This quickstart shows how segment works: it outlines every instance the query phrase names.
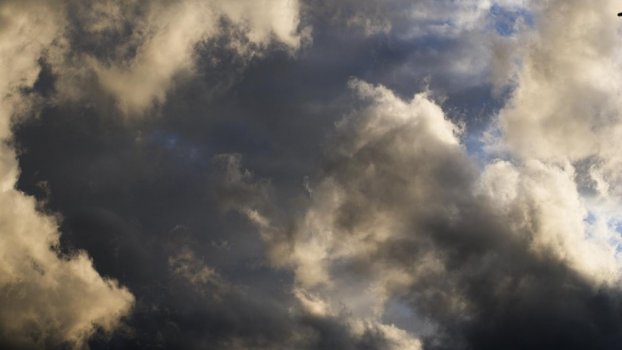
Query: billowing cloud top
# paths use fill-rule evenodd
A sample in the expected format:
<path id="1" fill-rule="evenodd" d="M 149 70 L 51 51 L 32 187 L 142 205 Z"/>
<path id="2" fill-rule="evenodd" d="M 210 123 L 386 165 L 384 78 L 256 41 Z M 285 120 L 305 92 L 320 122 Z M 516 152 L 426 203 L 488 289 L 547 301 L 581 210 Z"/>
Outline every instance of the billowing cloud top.
<path id="1" fill-rule="evenodd" d="M 622 125 L 621 26 L 616 2 L 499 0 L 439 1 L 176 0 L 172 1 L 14 1 L 0 3 L 0 349 L 408 349 L 619 349 L 622 345 L 621 235 L 622 161 L 618 153 Z"/>

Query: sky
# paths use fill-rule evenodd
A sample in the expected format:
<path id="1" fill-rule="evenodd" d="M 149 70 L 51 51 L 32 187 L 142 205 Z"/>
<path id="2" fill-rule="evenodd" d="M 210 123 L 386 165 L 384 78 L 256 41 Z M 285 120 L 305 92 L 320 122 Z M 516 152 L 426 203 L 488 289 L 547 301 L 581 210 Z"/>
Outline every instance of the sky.
<path id="1" fill-rule="evenodd" d="M 377 350 L 618 349 L 622 347 L 622 29 L 622 2 L 609 0 L 150 0 L 0 0 L 0 349 L 52 349 Z"/>

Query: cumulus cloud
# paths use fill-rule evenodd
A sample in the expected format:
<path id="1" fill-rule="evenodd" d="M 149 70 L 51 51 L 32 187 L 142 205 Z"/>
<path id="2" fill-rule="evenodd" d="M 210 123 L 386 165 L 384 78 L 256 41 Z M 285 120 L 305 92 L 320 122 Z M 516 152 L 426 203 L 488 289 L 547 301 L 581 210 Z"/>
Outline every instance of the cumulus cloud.
<path id="1" fill-rule="evenodd" d="M 356 296 L 353 290 L 339 290 L 343 285 L 337 286 L 335 293 L 345 292 L 339 300 L 334 294 L 332 299 L 320 294 L 315 294 L 317 290 L 310 288 L 315 283 L 329 283 L 325 276 L 319 276 L 329 262 L 321 261 L 327 258 L 330 243 L 336 245 L 336 241 L 327 242 L 322 247 L 304 242 L 288 241 L 288 233 L 278 227 L 263 213 L 272 211 L 266 183 L 256 180 L 250 172 L 242 167 L 239 155 L 220 155 L 218 159 L 226 165 L 225 182 L 223 196 L 229 199 L 227 207 L 242 213 L 258 228 L 263 238 L 269 245 L 269 252 L 276 266 L 285 267 L 294 267 L 298 282 L 292 286 L 291 292 L 298 303 L 303 323 L 312 322 L 311 336 L 305 336 L 304 348 L 321 348 L 325 346 L 334 346 L 345 349 L 365 347 L 375 349 L 398 350 L 396 349 L 419 350 L 422 345 L 418 338 L 401 329 L 390 324 L 385 324 L 372 313 L 365 313 L 375 307 L 384 300 L 373 299 L 381 296 L 376 291 L 364 292 L 362 296 Z M 351 306 L 356 304 L 366 310 L 362 313 Z M 298 337 L 305 333 L 297 329 Z M 327 327 L 335 329 L 326 334 Z M 342 335 L 332 334 L 338 329 Z M 316 219 L 330 220 L 327 216 Z M 293 265 L 305 265 L 296 267 Z M 353 288 L 362 287 L 358 285 Z"/>
<path id="2" fill-rule="evenodd" d="M 133 302 L 133 296 L 113 280 L 103 278 L 95 271 L 89 258 L 84 252 L 65 257 L 58 256 L 58 225 L 55 219 L 37 212 L 35 200 L 15 190 L 9 190 L 2 193 L 3 208 L 0 223 L 3 234 L 0 244 L 1 267 L 0 290 L 2 294 L 0 317 L 0 342 L 8 347 L 45 348 L 68 343 L 72 346 L 79 347 L 83 346 L 91 335 L 99 329 L 109 333 L 118 326 L 121 318 L 127 314 Z"/>
<path id="3" fill-rule="evenodd" d="M 40 72 L 38 61 L 44 51 L 57 37 L 62 30 L 59 15 L 53 5 L 29 1 L 23 2 L 8 1 L 0 5 L 0 55 L 4 58 L 0 67 L 3 78 L 0 84 L 0 96 L 3 108 L 0 112 L 0 138 L 3 144 L 0 150 L 0 201 L 2 207 L 0 217 L 0 295 L 0 343 L 9 348 L 43 348 L 68 344 L 72 347 L 81 347 L 96 330 L 111 331 L 119 324 L 121 317 L 127 314 L 133 302 L 133 296 L 113 280 L 103 278 L 94 269 L 91 261 L 84 252 L 78 252 L 70 256 L 60 256 L 58 249 L 59 242 L 58 223 L 56 217 L 38 212 L 38 205 L 35 200 L 14 188 L 19 172 L 14 150 L 8 146 L 11 139 L 11 123 L 17 115 L 29 112 L 35 101 L 22 96 L 22 90 L 33 86 Z"/>
<path id="4" fill-rule="evenodd" d="M 480 170 L 459 141 L 461 129 L 446 118 L 441 107 L 424 94 L 419 94 L 409 101 L 403 101 L 386 88 L 355 80 L 350 85 L 368 106 L 354 112 L 338 123 L 329 169 L 312 187 L 310 205 L 290 230 L 262 215 L 258 205 L 248 200 L 237 209 L 247 214 L 272 246 L 272 259 L 276 265 L 291 268 L 295 275 L 295 294 L 303 306 L 316 315 L 335 313 L 344 308 L 350 322 L 371 322 L 381 328 L 388 327 L 415 339 L 421 336 L 429 347 L 453 348 L 463 342 L 474 348 L 508 346 L 514 341 L 507 335 L 516 317 L 540 324 L 541 313 L 532 311 L 545 295 L 558 294 L 569 298 L 588 314 L 592 298 L 597 298 L 598 291 L 619 281 L 620 266 L 609 237 L 592 235 L 585 221 L 587 213 L 575 186 L 572 166 L 561 167 L 536 161 L 518 165 L 498 160 Z M 385 306 L 396 297 L 408 300 L 413 314 L 434 324 L 433 336 L 425 329 L 403 329 L 383 323 L 392 316 Z M 546 320 L 564 328 L 574 321 L 567 314 L 568 310 L 556 304 L 541 311 L 548 315 Z M 512 299 L 530 309 L 513 314 L 493 306 L 508 304 Z M 528 336 L 514 347 L 532 343 L 537 348 L 546 342 Z M 550 335 L 554 342 L 564 343 L 571 334 Z M 500 324 L 490 324 L 483 317 L 502 319 Z M 588 344 L 600 340 L 583 335 Z M 445 330 L 452 338 L 443 340 Z M 583 322 L 600 322 L 587 317 Z"/>
<path id="5" fill-rule="evenodd" d="M 598 6 L 591 6 L 579 1 L 567 2 L 553 2 L 537 5 L 538 30 L 531 33 L 527 40 L 517 87 L 510 102 L 500 113 L 499 126 L 504 136 L 500 141 L 506 151 L 522 158 L 533 158 L 551 162 L 576 162 L 593 158 L 594 172 L 603 174 L 614 188 L 618 181 L 613 173 L 619 162 L 616 152 L 618 136 L 620 107 L 620 68 L 619 21 L 610 14 L 616 12 L 616 2 L 604 1 Z"/>
<path id="6" fill-rule="evenodd" d="M 614 242 L 612 246 L 619 245 L 616 228 L 619 218 L 620 179 L 619 175 L 620 163 L 618 148 L 621 110 L 619 100 L 621 88 L 619 75 L 621 61 L 619 23 L 616 17 L 611 15 L 617 11 L 615 2 L 606 1 L 595 7 L 578 1 L 568 2 L 553 2 L 535 5 L 534 10 L 537 20 L 537 30 L 525 35 L 522 49 L 521 68 L 517 78 L 517 85 L 508 104 L 501 110 L 496 126 L 500 132 L 500 137 L 492 139 L 491 150 L 527 163 L 542 162 L 544 167 L 564 169 L 573 178 L 562 181 L 568 184 L 567 192 L 576 195 L 593 222 L 590 234 Z"/>
<path id="7" fill-rule="evenodd" d="M 483 189 L 503 215 L 518 219 L 513 228 L 530 232 L 532 249 L 553 255 L 562 260 L 579 272 L 587 279 L 599 283 L 613 284 L 620 280 L 620 263 L 617 252 L 617 247 L 620 243 L 616 235 L 599 235 L 594 233 L 586 221 L 588 211 L 578 191 L 574 180 L 576 175 L 571 165 L 557 166 L 532 160 L 518 167 L 503 161 L 494 162 L 484 171 L 482 184 Z"/>
<path id="8" fill-rule="evenodd" d="M 299 47 L 302 39 L 299 30 L 299 5 L 297 0 L 259 1 L 216 1 L 208 2 L 189 0 L 169 2 L 152 2 L 144 7 L 142 16 L 130 19 L 123 18 L 123 2 L 108 2 L 98 8 L 104 13 L 103 20 L 91 21 L 88 28 L 90 32 L 113 31 L 124 19 L 138 22 L 133 29 L 134 37 L 127 44 L 136 52 L 129 59 L 112 62 L 102 62 L 90 58 L 103 87 L 115 96 L 122 111 L 128 114 L 142 113 L 154 103 L 163 103 L 167 92 L 177 76 L 190 73 L 194 66 L 196 45 L 218 36 L 223 30 L 223 20 L 240 29 L 240 38 L 231 37 L 231 46 L 242 55 L 250 56 L 274 40 L 293 50 Z M 116 50 L 126 51 L 130 49 L 120 47 Z M 92 13 L 89 8 L 86 13 Z"/>

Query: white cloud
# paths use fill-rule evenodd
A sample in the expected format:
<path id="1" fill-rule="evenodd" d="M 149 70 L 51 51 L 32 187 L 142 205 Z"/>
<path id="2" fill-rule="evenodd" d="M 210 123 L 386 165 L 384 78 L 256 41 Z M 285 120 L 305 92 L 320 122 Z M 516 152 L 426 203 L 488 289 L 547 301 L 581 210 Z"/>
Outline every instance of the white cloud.
<path id="1" fill-rule="evenodd" d="M 573 168 L 569 163 L 562 167 L 531 160 L 517 167 L 507 162 L 499 161 L 487 166 L 482 177 L 482 190 L 502 216 L 510 218 L 508 223 L 516 234 L 530 236 L 531 248 L 536 253 L 554 257 L 564 262 L 580 273 L 587 279 L 597 284 L 604 283 L 612 284 L 619 281 L 621 262 L 617 260 L 615 246 L 611 242 L 620 241 L 613 236 L 596 236 L 591 234 L 590 226 L 585 222 L 588 212 L 581 198 L 574 181 L 575 175 Z"/>
<path id="2" fill-rule="evenodd" d="M 619 200 L 622 194 L 622 159 L 619 152 L 622 127 L 622 72 L 622 59 L 620 21 L 615 14 L 621 9 L 616 1 L 601 1 L 598 6 L 582 1 L 552 1 L 534 4 L 533 10 L 537 20 L 535 30 L 525 34 L 520 43 L 521 65 L 512 97 L 500 113 L 497 125 L 501 135 L 491 143 L 491 150 L 499 152 L 521 164 L 539 163 L 546 169 L 567 169 L 563 181 L 549 186 L 564 186 L 564 193 L 570 196 L 560 210 L 577 201 L 584 207 L 581 212 L 567 213 L 566 220 L 577 221 L 590 215 L 598 227 L 588 225 L 585 229 L 589 235 L 611 243 L 608 247 L 593 251 L 589 258 L 584 257 L 584 265 L 594 264 L 609 265 L 609 270 L 616 270 L 611 259 L 620 243 L 616 225 L 621 219 Z M 539 178 L 542 183 L 533 182 L 534 186 L 550 182 L 545 178 Z M 568 228 L 566 237 L 576 235 L 576 231 Z M 556 213 L 548 213 L 546 220 L 554 220 Z M 568 241 L 567 245 L 573 249 L 583 249 Z M 585 252 L 577 254 L 574 259 L 579 259 Z M 612 251 L 603 254 L 603 249 Z"/>
<path id="3" fill-rule="evenodd" d="M 510 102 L 501 112 L 499 124 L 503 137 L 500 141 L 508 152 L 523 158 L 532 158 L 560 162 L 569 161 L 573 162 L 593 155 L 602 156 L 608 162 L 619 158 L 610 150 L 615 149 L 619 131 L 619 115 L 622 107 L 619 101 L 622 85 L 620 77 L 622 58 L 618 33 L 620 26 L 616 13 L 616 1 L 604 1 L 597 6 L 581 1 L 552 1 L 541 5 L 538 14 L 538 30 L 530 33 L 529 39 L 524 42 L 522 64 L 517 87 Z"/>

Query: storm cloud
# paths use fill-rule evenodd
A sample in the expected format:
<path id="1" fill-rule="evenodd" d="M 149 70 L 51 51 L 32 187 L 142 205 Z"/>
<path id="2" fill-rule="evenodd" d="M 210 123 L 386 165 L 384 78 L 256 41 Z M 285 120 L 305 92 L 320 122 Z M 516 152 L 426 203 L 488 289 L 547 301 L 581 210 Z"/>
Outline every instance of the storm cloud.
<path id="1" fill-rule="evenodd" d="M 615 2 L 499 0 L 491 1 L 320 0 L 16 1 L 0 1 L 0 248 L 0 348 L 17 349 L 383 349 L 616 349 L 622 346 L 622 320 L 619 159 L 621 34 Z"/>

